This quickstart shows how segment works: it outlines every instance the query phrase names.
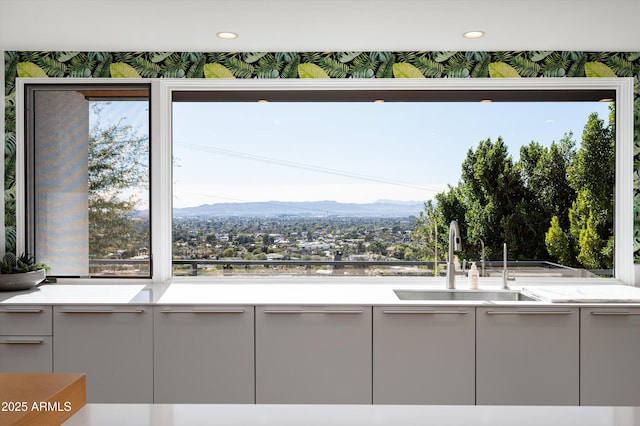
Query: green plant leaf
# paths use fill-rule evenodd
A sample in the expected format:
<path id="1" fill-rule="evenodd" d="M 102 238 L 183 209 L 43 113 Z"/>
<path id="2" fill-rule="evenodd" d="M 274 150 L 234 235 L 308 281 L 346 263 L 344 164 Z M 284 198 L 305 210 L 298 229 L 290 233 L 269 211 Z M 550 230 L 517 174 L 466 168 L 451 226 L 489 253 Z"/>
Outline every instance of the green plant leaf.
<path id="1" fill-rule="evenodd" d="M 12 157 L 15 155 L 17 146 L 16 140 L 16 136 L 15 132 L 5 132 L 4 143 L 4 151 L 5 158 L 8 157 Z"/>
<path id="2" fill-rule="evenodd" d="M 348 74 L 349 70 L 349 66 L 334 59 L 330 58 L 325 58 L 322 60 L 323 66 L 321 67 L 331 78 L 346 78 Z"/>
<path id="3" fill-rule="evenodd" d="M 142 78 L 138 73 L 133 67 L 128 64 L 120 62 L 110 64 L 110 73 L 112 78 Z"/>
<path id="4" fill-rule="evenodd" d="M 58 61 L 53 58 L 49 57 L 43 57 L 39 64 L 39 65 L 45 72 L 48 76 L 53 77 L 64 77 L 67 70 L 67 66 L 61 62 Z"/>
<path id="5" fill-rule="evenodd" d="M 607 64 L 615 74 L 618 77 L 633 77 L 633 63 L 627 60 L 622 57 L 616 55 L 611 57 L 607 62 Z"/>
<path id="6" fill-rule="evenodd" d="M 376 73 L 376 77 L 379 78 L 392 78 L 393 76 L 393 64 L 395 63 L 395 59 L 393 55 L 392 54 L 389 58 L 380 65 Z"/>
<path id="7" fill-rule="evenodd" d="M 300 78 L 308 78 L 323 79 L 330 78 L 328 74 L 319 66 L 315 64 L 311 63 L 301 63 L 298 67 L 298 73 Z"/>
<path id="8" fill-rule="evenodd" d="M 338 60 L 342 63 L 347 63 L 353 60 L 361 54 L 363 52 L 342 52 L 338 54 Z"/>
<path id="9" fill-rule="evenodd" d="M 425 78 L 425 77 L 418 68 L 411 64 L 404 62 L 399 63 L 395 63 L 393 66 L 393 74 L 395 78 Z"/>
<path id="10" fill-rule="evenodd" d="M 161 62 L 169 57 L 174 53 L 172 52 L 151 52 L 149 56 L 149 60 L 154 63 L 158 63 Z"/>
<path id="11" fill-rule="evenodd" d="M 17 66 L 18 76 L 26 78 L 39 78 L 48 77 L 44 70 L 37 65 L 31 62 L 20 62 Z"/>
<path id="12" fill-rule="evenodd" d="M 494 62 L 489 64 L 489 76 L 492 78 L 516 78 L 520 77 L 517 70 L 508 64 L 503 62 Z"/>
<path id="13" fill-rule="evenodd" d="M 640 59 L 640 52 L 628 52 L 627 55 L 626 59 L 630 61 L 634 61 L 638 59 Z"/>
<path id="14" fill-rule="evenodd" d="M 16 247 L 17 235 L 16 227 L 14 226 L 10 226 L 5 228 L 5 233 L 6 249 L 9 253 L 15 251 Z"/>
<path id="15" fill-rule="evenodd" d="M 225 61 L 225 65 L 231 72 L 236 78 L 253 78 L 255 70 L 254 66 L 250 64 L 243 61 L 236 57 L 232 57 Z"/>
<path id="16" fill-rule="evenodd" d="M 247 63 L 255 63 L 266 55 L 267 55 L 267 52 L 247 52 L 242 55 L 242 59 Z"/>
<path id="17" fill-rule="evenodd" d="M 440 62 L 444 62 L 448 60 L 454 56 L 459 52 L 455 51 L 440 51 L 438 52 L 434 52 L 433 56 L 433 60 L 440 63 Z"/>
<path id="18" fill-rule="evenodd" d="M 534 62 L 538 62 L 545 59 L 548 56 L 554 52 L 552 51 L 534 51 L 530 53 L 529 59 Z"/>
<path id="19" fill-rule="evenodd" d="M 607 77 L 617 77 L 614 71 L 602 62 L 587 62 L 585 65 L 585 73 L 586 77 L 598 78 Z"/>
<path id="20" fill-rule="evenodd" d="M 204 64 L 204 74 L 205 78 L 214 78 L 231 79 L 236 78 L 231 71 L 223 65 L 215 63 L 211 64 Z"/>
<path id="21" fill-rule="evenodd" d="M 540 72 L 540 67 L 537 63 L 527 59 L 523 57 L 516 57 L 512 59 L 511 65 L 517 72 L 518 76 L 531 77 L 537 77 Z"/>
<path id="22" fill-rule="evenodd" d="M 70 60 L 79 54 L 81 52 L 73 51 L 69 51 L 65 52 L 58 52 L 56 55 L 56 60 L 60 62 L 66 62 Z"/>

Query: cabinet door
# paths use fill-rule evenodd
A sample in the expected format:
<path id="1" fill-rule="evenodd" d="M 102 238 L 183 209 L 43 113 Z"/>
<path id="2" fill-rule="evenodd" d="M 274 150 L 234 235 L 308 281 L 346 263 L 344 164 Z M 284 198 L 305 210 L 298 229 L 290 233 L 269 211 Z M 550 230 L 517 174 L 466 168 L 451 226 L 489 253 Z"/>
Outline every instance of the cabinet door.
<path id="1" fill-rule="evenodd" d="M 475 404 L 475 307 L 375 307 L 373 311 L 373 404 L 450 404 L 471 405 Z"/>
<path id="2" fill-rule="evenodd" d="M 581 366 L 581 405 L 634 406 L 640 405 L 640 370 L 638 363 L 640 356 L 640 308 L 581 308 L 581 350 L 580 354 Z"/>
<path id="3" fill-rule="evenodd" d="M 372 332 L 371 307 L 283 307 L 256 307 L 256 403 L 285 403 L 367 404 L 371 403 Z"/>
<path id="4" fill-rule="evenodd" d="M 153 334 L 151 308 L 144 306 L 130 306 L 70 306 L 54 307 L 54 372 L 86 373 L 87 402 L 96 403 L 151 403 L 153 399 Z"/>
<path id="5" fill-rule="evenodd" d="M 154 308 L 154 403 L 254 403 L 254 308 L 245 306 L 237 307 L 221 307 L 166 306 Z"/>
<path id="6" fill-rule="evenodd" d="M 51 336 L 0 336 L 0 372 L 18 372 L 41 373 L 52 373 L 52 340 Z"/>
<path id="7" fill-rule="evenodd" d="M 476 404 L 491 405 L 579 405 L 579 311 L 575 308 L 484 308 L 477 308 L 476 389 Z"/>

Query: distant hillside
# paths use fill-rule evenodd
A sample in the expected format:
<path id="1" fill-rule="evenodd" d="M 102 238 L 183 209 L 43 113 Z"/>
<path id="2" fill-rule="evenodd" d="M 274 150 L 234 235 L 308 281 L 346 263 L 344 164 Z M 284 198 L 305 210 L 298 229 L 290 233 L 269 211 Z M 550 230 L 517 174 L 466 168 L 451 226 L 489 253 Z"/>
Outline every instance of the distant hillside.
<path id="1" fill-rule="evenodd" d="M 283 202 L 279 201 L 263 202 L 231 203 L 225 203 L 207 204 L 195 207 L 174 209 L 174 217 L 227 217 L 231 216 L 252 217 L 280 217 L 285 216 L 302 217 L 400 217 L 417 216 L 424 206 L 422 202 L 384 201 L 364 204 L 350 203 L 341 203 L 334 201 L 295 202 Z"/>

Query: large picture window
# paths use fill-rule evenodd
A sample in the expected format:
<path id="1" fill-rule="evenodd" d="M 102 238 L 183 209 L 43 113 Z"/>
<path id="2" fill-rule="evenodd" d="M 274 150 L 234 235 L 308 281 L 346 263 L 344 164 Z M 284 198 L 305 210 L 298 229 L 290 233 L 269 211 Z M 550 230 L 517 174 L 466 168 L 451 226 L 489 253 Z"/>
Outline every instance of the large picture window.
<path id="1" fill-rule="evenodd" d="M 230 94 L 211 93 L 208 102 L 201 95 L 176 93 L 173 105 L 173 258 L 178 261 L 201 260 L 199 274 L 214 275 L 244 274 L 439 275 L 446 261 L 448 222 L 457 220 L 462 230 L 463 249 L 458 255 L 461 270 L 473 261 L 486 266 L 484 273 L 500 276 L 505 242 L 512 270 L 517 274 L 591 277 L 613 275 L 613 221 L 615 162 L 614 104 L 608 93 L 567 94 L 564 101 L 545 101 L 522 93 L 517 101 L 485 100 L 451 102 L 446 99 L 395 96 L 390 101 L 369 93 L 371 101 L 352 100 L 353 93 L 345 93 L 335 102 L 313 93 L 298 94 L 295 100 L 277 101 L 283 93 L 256 93 L 254 101 L 232 101 Z M 177 264 L 173 271 L 193 274 L 192 263 Z M 260 262 L 270 260 L 267 268 Z"/>

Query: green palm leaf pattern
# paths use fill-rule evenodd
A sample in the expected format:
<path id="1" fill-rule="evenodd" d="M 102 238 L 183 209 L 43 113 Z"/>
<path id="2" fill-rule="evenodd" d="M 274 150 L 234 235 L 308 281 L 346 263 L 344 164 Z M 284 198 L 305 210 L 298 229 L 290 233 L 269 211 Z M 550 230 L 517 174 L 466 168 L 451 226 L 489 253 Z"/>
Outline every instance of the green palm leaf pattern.
<path id="1" fill-rule="evenodd" d="M 469 78 L 610 77 L 635 77 L 634 169 L 635 173 L 634 201 L 635 205 L 635 257 L 640 263 L 640 52 L 529 51 L 441 51 L 305 52 L 150 52 L 4 51 L 5 89 L 5 223 L 7 227 L 7 248 L 15 247 L 15 172 L 15 78 L 74 77 L 117 78 L 294 78 Z"/>

